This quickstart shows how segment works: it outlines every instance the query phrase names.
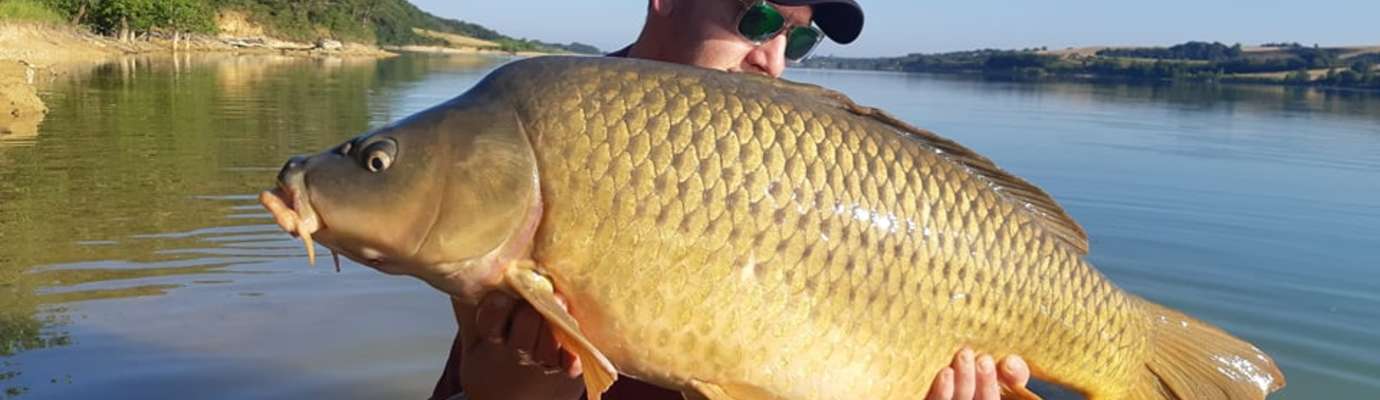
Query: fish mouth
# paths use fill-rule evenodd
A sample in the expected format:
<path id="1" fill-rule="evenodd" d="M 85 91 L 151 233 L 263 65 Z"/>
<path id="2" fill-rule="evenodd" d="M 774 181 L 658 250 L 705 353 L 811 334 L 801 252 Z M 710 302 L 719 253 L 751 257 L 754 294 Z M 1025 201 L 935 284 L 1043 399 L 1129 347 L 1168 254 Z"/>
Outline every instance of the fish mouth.
<path id="1" fill-rule="evenodd" d="M 280 228 L 293 235 L 302 238 L 307 252 L 309 264 L 314 265 L 316 257 L 312 235 L 322 230 L 324 226 L 313 208 L 306 188 L 304 164 L 305 159 L 295 158 L 286 164 L 279 175 L 276 187 L 260 193 L 259 198 L 260 203 L 271 215 Z M 339 271 L 339 259 L 334 249 L 331 250 L 337 271 Z"/>

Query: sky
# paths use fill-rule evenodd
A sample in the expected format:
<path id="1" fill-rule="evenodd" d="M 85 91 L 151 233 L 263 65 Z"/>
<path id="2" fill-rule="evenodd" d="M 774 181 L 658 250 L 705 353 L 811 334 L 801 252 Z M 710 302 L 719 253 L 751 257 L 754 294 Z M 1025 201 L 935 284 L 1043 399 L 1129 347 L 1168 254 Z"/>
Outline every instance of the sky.
<path id="1" fill-rule="evenodd" d="M 1327 46 L 1380 45 L 1380 0 L 1338 0 L 1315 3 L 1277 0 L 1143 0 L 1134 2 L 1110 0 L 982 0 L 956 1 L 892 0 L 858 0 L 867 16 L 864 30 L 858 41 L 843 47 L 828 41 L 815 53 L 819 55 L 870 57 L 988 48 L 1015 49 L 1046 46 L 1052 49 L 1101 45 L 1164 46 L 1195 40 L 1251 45 L 1269 42 L 1294 42 Z M 611 52 L 634 40 L 645 18 L 646 0 L 561 1 L 557 0 L 410 0 L 420 8 L 436 15 L 480 24 L 506 35 L 555 42 L 583 42 Z M 723 0 L 679 0 L 684 1 L 727 1 Z"/>

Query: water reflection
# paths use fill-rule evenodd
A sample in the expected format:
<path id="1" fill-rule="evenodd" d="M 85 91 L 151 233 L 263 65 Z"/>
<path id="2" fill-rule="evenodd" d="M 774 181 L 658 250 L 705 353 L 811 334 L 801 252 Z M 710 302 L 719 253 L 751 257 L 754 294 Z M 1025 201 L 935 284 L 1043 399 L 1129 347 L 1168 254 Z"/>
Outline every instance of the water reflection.
<path id="1" fill-rule="evenodd" d="M 23 368 L 10 357 L 26 351 L 68 345 L 74 341 L 61 322 L 69 316 L 64 304 L 158 296 L 192 285 L 226 285 L 266 271 L 254 264 L 294 257 L 302 250 L 271 227 L 252 196 L 268 184 L 277 165 L 292 154 L 315 150 L 383 122 L 377 112 L 394 106 L 393 91 L 425 76 L 433 68 L 488 68 L 503 60 L 480 59 L 390 62 L 364 59 L 306 59 L 289 57 L 180 54 L 176 56 L 132 57 L 105 64 L 77 68 L 39 86 L 51 112 L 40 128 L 21 135 L 10 133 L 0 144 L 0 292 L 0 386 L 9 397 L 27 392 L 37 379 L 23 379 Z M 238 291 L 243 298 L 263 295 L 262 290 Z"/>

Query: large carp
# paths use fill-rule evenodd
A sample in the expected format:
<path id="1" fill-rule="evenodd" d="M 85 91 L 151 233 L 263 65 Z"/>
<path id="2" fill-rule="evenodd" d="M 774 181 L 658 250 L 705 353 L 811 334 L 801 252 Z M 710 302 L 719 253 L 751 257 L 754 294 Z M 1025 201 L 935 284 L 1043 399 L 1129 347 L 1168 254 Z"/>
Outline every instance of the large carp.
<path id="1" fill-rule="evenodd" d="M 526 298 L 551 324 L 558 340 L 581 357 L 588 393 L 596 399 L 620 373 L 687 393 L 693 399 L 908 399 L 920 396 L 958 348 L 965 346 L 996 355 L 1019 354 L 1029 362 L 1034 376 L 1068 386 L 1094 399 L 1259 399 L 1284 385 L 1283 376 L 1264 352 L 1211 326 L 1118 289 L 1084 259 L 1089 246 L 1084 231 L 1046 193 L 960 145 L 819 87 L 656 62 L 600 58 L 546 57 L 509 63 L 455 99 L 315 155 L 291 159 L 261 199 L 283 227 L 386 273 L 412 275 L 470 305 L 490 290 L 507 290 Z M 556 303 L 555 292 L 568 301 L 568 313 Z M 1012 396 L 1033 397 L 1024 389 L 1009 389 Z"/>

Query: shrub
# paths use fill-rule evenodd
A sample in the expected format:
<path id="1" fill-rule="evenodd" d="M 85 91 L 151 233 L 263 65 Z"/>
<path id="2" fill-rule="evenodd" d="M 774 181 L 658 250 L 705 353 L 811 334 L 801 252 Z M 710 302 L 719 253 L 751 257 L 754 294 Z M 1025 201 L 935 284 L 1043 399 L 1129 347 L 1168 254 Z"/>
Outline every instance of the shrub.
<path id="1" fill-rule="evenodd" d="M 55 10 L 45 3 L 34 0 L 0 0 L 0 20 L 15 21 L 37 22 L 42 23 L 64 23 L 65 19 L 62 14 Z"/>

